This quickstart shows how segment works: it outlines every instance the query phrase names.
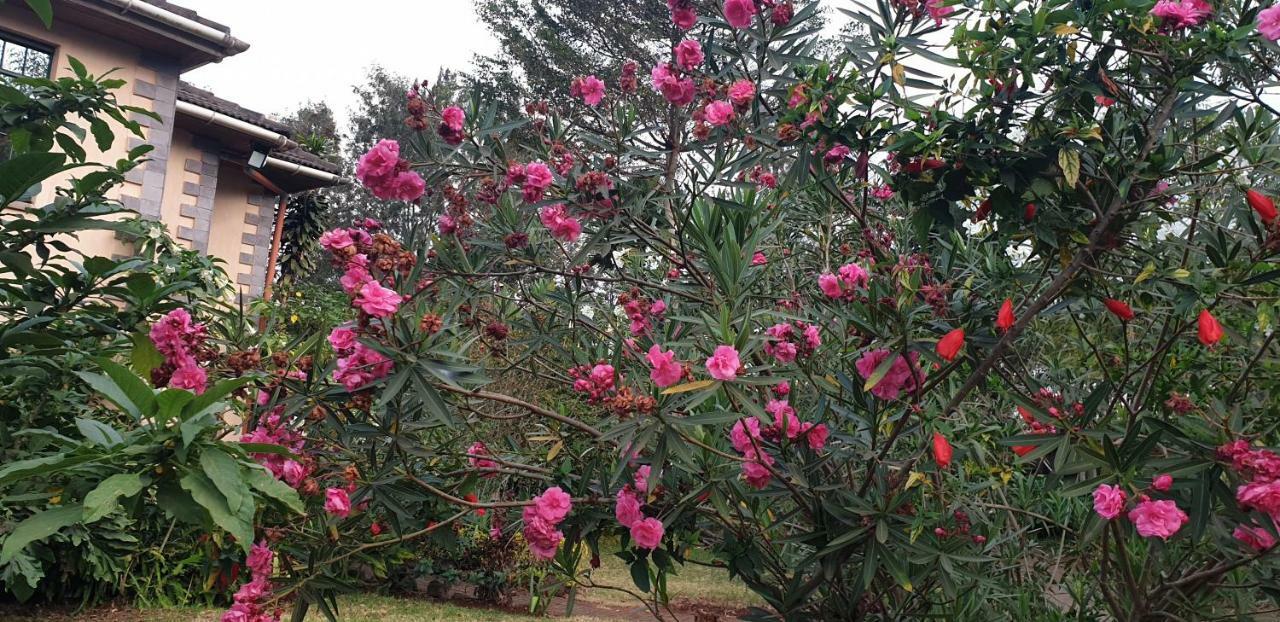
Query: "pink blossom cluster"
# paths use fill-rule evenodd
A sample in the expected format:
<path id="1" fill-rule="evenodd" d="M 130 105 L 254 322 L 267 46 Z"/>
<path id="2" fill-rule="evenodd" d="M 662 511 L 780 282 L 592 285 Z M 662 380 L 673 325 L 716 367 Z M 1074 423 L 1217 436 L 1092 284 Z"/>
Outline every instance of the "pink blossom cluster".
<path id="1" fill-rule="evenodd" d="M 587 394 L 589 403 L 597 403 L 605 399 L 615 388 L 615 368 L 611 365 L 604 363 L 599 363 L 593 366 L 580 366 L 569 370 L 569 375 L 574 379 L 573 390 L 579 393 Z"/>
<path id="2" fill-rule="evenodd" d="M 563 539 L 563 533 L 556 528 L 568 515 L 572 507 L 572 498 L 559 487 L 549 487 L 540 495 L 533 498 L 531 505 L 525 506 L 522 516 L 524 524 L 523 533 L 533 555 L 540 560 L 549 560 L 553 558 L 560 543 Z"/>
<path id="3" fill-rule="evenodd" d="M 256 427 L 247 434 L 241 437 L 240 442 L 249 444 L 275 445 L 285 448 L 295 455 L 302 455 L 307 441 L 300 431 L 285 424 L 282 418 L 283 407 L 278 407 L 260 419 Z M 264 466 L 276 477 L 296 489 L 301 489 L 311 473 L 311 468 L 304 462 L 275 453 L 256 453 L 251 455 L 256 461 Z M 265 402 L 268 396 L 262 392 L 259 396 L 259 402 Z"/>
<path id="4" fill-rule="evenodd" d="M 637 289 L 633 289 L 619 295 L 618 300 L 624 313 L 630 322 L 629 328 L 632 335 L 638 336 L 649 332 L 653 327 L 655 321 L 661 321 L 664 317 L 667 306 L 665 301 L 660 299 L 652 301 Z"/>
<path id="5" fill-rule="evenodd" d="M 711 357 L 706 360 L 706 367 L 709 373 L 714 379 L 722 381 L 734 381 L 742 367 L 738 351 L 734 347 L 727 345 L 720 345 L 714 351 Z"/>
<path id="6" fill-rule="evenodd" d="M 207 372 L 199 366 L 194 354 L 203 345 L 207 335 L 204 325 L 193 321 L 188 311 L 180 308 L 171 311 L 151 326 L 149 335 L 152 342 L 165 359 L 163 370 L 170 372 L 166 383 L 169 387 L 188 390 L 201 395 L 207 389 Z"/>
<path id="7" fill-rule="evenodd" d="M 386 200 L 417 201 L 425 192 L 425 182 L 417 173 L 410 170 L 410 162 L 400 157 L 400 145 L 396 140 L 382 139 L 358 161 L 356 172 L 357 179 L 379 199 Z"/>
<path id="8" fill-rule="evenodd" d="M 685 368 L 676 358 L 675 352 L 670 350 L 663 352 L 661 346 L 654 343 L 647 352 L 646 359 L 651 368 L 650 377 L 657 387 L 663 388 L 671 386 L 682 379 L 686 374 Z"/>
<path id="9" fill-rule="evenodd" d="M 324 509 L 329 514 L 341 518 L 345 518 L 350 515 L 352 508 L 348 490 L 343 488 L 331 487 L 326 489 L 325 496 Z"/>
<path id="10" fill-rule="evenodd" d="M 1128 510 L 1128 517 L 1134 524 L 1139 535 L 1146 538 L 1157 537 L 1166 540 L 1176 534 L 1189 519 L 1188 515 L 1177 507 L 1175 501 L 1166 499 L 1154 500 L 1146 495 L 1140 495 L 1138 501 L 1132 509 Z M 1126 513 L 1128 494 L 1118 485 L 1101 484 L 1093 492 L 1094 511 L 1105 520 L 1113 520 Z"/>
<path id="11" fill-rule="evenodd" d="M 1257 29 L 1262 36 L 1268 40 L 1273 41 L 1280 39 L 1280 3 L 1259 11 L 1256 20 Z"/>
<path id="12" fill-rule="evenodd" d="M 1250 480 L 1236 489 L 1236 500 L 1243 509 L 1259 511 L 1267 515 L 1275 526 L 1280 527 L 1280 455 L 1268 449 L 1251 447 L 1247 441 L 1238 439 L 1217 449 L 1218 458 L 1231 463 L 1231 468 Z M 1269 549 L 1275 545 L 1275 539 L 1267 530 L 1255 524 L 1238 526 L 1233 535 L 1243 544 L 1259 552 Z"/>
<path id="13" fill-rule="evenodd" d="M 264 608 L 264 602 L 271 593 L 273 588 L 269 580 L 273 572 L 274 554 L 264 541 L 253 545 L 245 563 L 251 573 L 251 580 L 243 584 L 233 597 L 233 604 L 220 618 L 221 622 L 278 622 L 283 612 L 278 609 L 268 613 Z"/>
<path id="14" fill-rule="evenodd" d="M 1151 10 L 1151 15 L 1162 20 L 1162 28 L 1169 30 L 1187 29 L 1197 26 L 1213 13 L 1213 7 L 1204 0 L 1159 0 Z"/>
<path id="15" fill-rule="evenodd" d="M 663 63 L 654 67 L 651 72 L 651 83 L 654 90 L 662 94 L 665 99 L 670 103 L 677 106 L 684 106 L 692 103 L 696 93 L 696 89 L 692 79 L 684 74 L 679 68 L 671 64 Z"/>
<path id="16" fill-rule="evenodd" d="M 539 213 L 539 217 L 542 223 L 555 239 L 568 243 L 575 242 L 580 236 L 582 229 L 580 221 L 576 218 L 568 215 L 566 207 L 562 202 L 542 207 Z"/>
<path id="17" fill-rule="evenodd" d="M 766 404 L 765 411 L 774 416 L 774 422 L 762 428 L 759 420 L 751 416 L 737 421 L 730 431 L 730 441 L 735 450 L 747 460 L 741 463 L 742 478 L 751 486 L 757 489 L 764 489 L 772 478 L 770 467 L 775 464 L 775 459 L 765 450 L 764 441 L 768 439 L 780 442 L 783 438 L 793 442 L 804 440 L 812 451 L 822 451 L 830 435 L 826 424 L 800 421 L 793 407 L 785 399 L 772 399 Z M 780 398 L 789 393 L 790 387 L 785 382 L 774 388 L 774 393 Z"/>
<path id="18" fill-rule="evenodd" d="M 336 367 L 333 373 L 333 380 L 342 384 L 349 392 L 353 392 L 370 383 L 390 375 L 394 367 L 393 361 L 358 341 L 354 329 L 346 326 L 333 328 L 329 336 L 329 341 L 338 356 Z"/>
<path id="19" fill-rule="evenodd" d="M 822 343 L 818 326 L 797 321 L 792 323 L 782 323 L 776 324 L 766 329 L 766 333 L 771 339 L 766 341 L 763 347 L 765 354 L 774 357 L 779 364 L 789 364 L 793 362 L 799 357 L 811 356 Z"/>
<path id="20" fill-rule="evenodd" d="M 352 306 L 371 317 L 384 318 L 396 313 L 404 299 L 402 295 L 376 278 L 370 270 L 370 261 L 366 252 L 373 252 L 375 241 L 369 231 L 376 231 L 381 225 L 377 220 L 367 219 L 362 227 L 338 228 L 323 232 L 319 239 L 320 246 L 331 254 L 334 264 L 345 270 L 339 281 L 345 293 L 352 297 Z"/>
<path id="21" fill-rule="evenodd" d="M 692 0 L 667 0 L 667 2 L 673 24 L 682 30 L 690 30 L 696 23 L 697 19 L 697 15 L 694 9 Z"/>
<path id="22" fill-rule="evenodd" d="M 725 0 L 723 7 L 723 11 L 725 18 L 729 25 L 735 28 L 740 29 L 750 28 L 752 23 L 752 18 L 758 13 L 758 9 L 755 4 L 755 0 Z"/>
<path id="23" fill-rule="evenodd" d="M 898 353 L 885 349 L 867 351 L 856 363 L 856 368 L 865 381 L 870 379 L 883 362 L 891 357 L 895 357 L 887 372 L 871 389 L 871 393 L 880 399 L 889 400 L 897 399 L 903 391 L 911 392 L 916 390 L 918 383 L 923 381 L 924 375 L 918 364 L 919 353 L 911 352 L 908 357 L 910 362 Z"/>
<path id="24" fill-rule="evenodd" d="M 554 175 L 550 167 L 542 161 L 535 161 L 527 164 L 513 162 L 508 165 L 505 180 L 508 186 L 521 186 L 523 200 L 528 203 L 535 203 L 542 200 L 547 191 L 554 183 Z"/>
<path id="25" fill-rule="evenodd" d="M 570 96 L 580 98 L 589 106 L 593 107 L 599 105 L 605 96 L 605 86 L 604 82 L 594 75 L 577 77 L 571 82 L 570 91 Z"/>
<path id="26" fill-rule="evenodd" d="M 615 516 L 620 525 L 630 530 L 631 538 L 637 548 L 652 550 L 659 546 L 666 530 L 661 520 L 645 516 L 642 509 L 644 495 L 647 491 L 647 482 L 651 468 L 647 465 L 639 468 L 633 479 L 633 483 L 623 487 L 616 495 L 615 508 Z"/>
<path id="27" fill-rule="evenodd" d="M 846 301 L 851 301 L 856 299 L 858 289 L 864 289 L 868 286 L 870 277 L 867 271 L 855 262 L 840 267 L 836 274 L 824 273 L 817 278 L 819 287 L 827 297 L 834 299 L 842 299 Z"/>
<path id="28" fill-rule="evenodd" d="M 489 458 L 491 455 L 485 443 L 481 441 L 476 441 L 467 450 L 468 461 L 472 469 L 481 470 L 487 470 L 497 468 L 498 464 Z M 496 475 L 496 473 L 486 473 L 481 477 L 490 478 Z"/>
<path id="29" fill-rule="evenodd" d="M 441 123 L 438 129 L 438 133 L 447 144 L 458 146 L 465 139 L 466 135 L 464 131 L 465 119 L 465 113 L 459 106 L 449 106 L 444 109 L 441 114 Z"/>

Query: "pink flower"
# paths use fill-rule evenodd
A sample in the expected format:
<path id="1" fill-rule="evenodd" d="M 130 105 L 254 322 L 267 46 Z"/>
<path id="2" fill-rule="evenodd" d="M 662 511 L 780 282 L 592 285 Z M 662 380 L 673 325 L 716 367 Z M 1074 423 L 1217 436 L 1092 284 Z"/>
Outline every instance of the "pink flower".
<path id="1" fill-rule="evenodd" d="M 261 575 L 270 576 L 273 571 L 273 563 L 274 555 L 265 542 L 260 542 L 253 545 L 247 558 L 246 563 L 252 574 L 256 576 Z"/>
<path id="2" fill-rule="evenodd" d="M 691 8 L 672 8 L 671 13 L 672 23 L 682 30 L 686 31 L 691 29 L 696 24 L 697 18 L 697 13 Z"/>
<path id="3" fill-rule="evenodd" d="M 895 357 L 888 371 L 871 390 L 872 394 L 881 399 L 888 400 L 896 399 L 903 390 L 914 391 L 918 379 L 922 379 L 923 374 L 916 363 L 919 355 L 915 351 L 910 354 L 911 360 L 910 364 L 900 355 L 889 350 L 882 349 L 869 351 L 862 356 L 855 365 L 864 380 L 871 378 L 879 366 L 887 359 Z"/>
<path id="4" fill-rule="evenodd" d="M 757 443 L 761 437 L 759 420 L 754 417 L 748 417 L 743 419 L 738 420 L 730 431 L 730 439 L 735 450 L 742 454 L 747 454 L 754 451 L 753 438 Z"/>
<path id="5" fill-rule="evenodd" d="M 400 161 L 400 146 L 396 140 L 382 139 L 358 161 L 356 172 L 357 179 L 367 186 L 371 186 L 378 180 L 391 176 L 395 173 Z"/>
<path id="6" fill-rule="evenodd" d="M 1093 494 L 1094 509 L 1098 515 L 1107 520 L 1112 520 L 1123 513 L 1127 499 L 1125 491 L 1118 486 L 1113 486 L 1105 484 L 1100 484 Z"/>
<path id="7" fill-rule="evenodd" d="M 1280 3 L 1270 7 L 1259 12 L 1257 16 L 1257 28 L 1260 34 L 1268 40 L 1275 41 L 1280 38 Z"/>
<path id="8" fill-rule="evenodd" d="M 648 486 L 648 482 L 651 472 L 651 466 L 647 465 L 643 465 L 638 468 L 633 478 L 633 483 L 634 487 L 638 492 L 643 493 L 647 492 Z"/>
<path id="9" fill-rule="evenodd" d="M 843 265 L 838 271 L 843 283 L 851 287 L 861 287 L 865 288 L 869 282 L 869 276 L 866 270 L 856 263 Z"/>
<path id="10" fill-rule="evenodd" d="M 617 493 L 615 507 L 615 516 L 618 522 L 624 527 L 630 528 L 638 522 L 645 518 L 641 510 L 641 504 L 637 496 L 628 489 L 624 488 Z"/>
<path id="11" fill-rule="evenodd" d="M 755 97 L 755 84 L 749 80 L 741 79 L 731 84 L 728 90 L 728 96 L 735 106 L 741 107 L 745 107 L 751 103 Z"/>
<path id="12" fill-rule="evenodd" d="M 723 10 L 726 20 L 732 27 L 740 29 L 751 27 L 752 17 L 758 12 L 753 0 L 725 0 Z"/>
<path id="13" fill-rule="evenodd" d="M 534 507 L 539 517 L 553 525 L 560 523 L 570 512 L 572 505 L 571 496 L 558 487 L 550 487 L 540 495 L 534 498 Z"/>
<path id="14" fill-rule="evenodd" d="M 704 55 L 701 46 L 698 41 L 690 39 L 686 39 L 677 44 L 674 49 L 674 54 L 677 65 L 684 70 L 689 71 L 695 69 L 703 63 L 704 59 Z"/>
<path id="15" fill-rule="evenodd" d="M 673 385 L 683 377 L 683 368 L 675 359 L 675 351 L 662 352 L 660 345 L 654 344 L 649 350 L 646 358 L 652 369 L 650 375 L 651 379 L 658 387 L 663 388 Z"/>
<path id="16" fill-rule="evenodd" d="M 465 122 L 465 113 L 459 106 L 449 106 L 443 110 L 441 114 L 442 124 L 455 132 L 462 132 Z"/>
<path id="17" fill-rule="evenodd" d="M 207 374 L 203 368 L 199 367 L 195 359 L 188 356 L 176 369 L 170 377 L 168 385 L 174 388 L 189 390 L 198 395 L 203 393 L 207 387 Z"/>
<path id="18" fill-rule="evenodd" d="M 803 334 L 806 344 L 810 350 L 815 350 L 821 346 L 822 342 L 819 329 L 818 329 L 817 325 L 809 325 L 804 328 Z"/>
<path id="19" fill-rule="evenodd" d="M 357 342 L 349 356 L 338 359 L 336 368 L 333 373 L 333 381 L 342 383 L 348 391 L 354 391 L 369 383 L 385 377 L 390 374 L 394 366 L 390 360 L 376 351 Z"/>
<path id="20" fill-rule="evenodd" d="M 1146 537 L 1159 537 L 1165 540 L 1174 535 L 1190 518 L 1177 507 L 1174 501 L 1168 500 L 1157 501 L 1141 501 L 1129 513 L 1129 518 L 1136 526 L 1139 535 Z"/>
<path id="21" fill-rule="evenodd" d="M 742 474 L 748 485 L 759 490 L 764 489 L 768 484 L 771 479 L 772 475 L 765 465 L 757 461 L 742 462 L 741 468 Z"/>
<path id="22" fill-rule="evenodd" d="M 522 193 L 522 198 L 529 203 L 535 203 L 541 200 L 546 191 L 554 182 L 554 177 L 550 168 L 544 162 L 536 161 L 525 166 L 524 171 L 525 176 Z"/>
<path id="23" fill-rule="evenodd" d="M 1233 537 L 1245 546 L 1259 553 L 1269 550 L 1275 546 L 1276 542 L 1275 537 L 1268 531 L 1262 527 L 1241 525 L 1236 527 L 1233 533 Z"/>
<path id="24" fill-rule="evenodd" d="M 820 451 L 824 448 L 829 436 L 829 431 L 825 424 L 820 424 L 814 425 L 810 423 L 806 422 L 801 429 L 808 442 L 811 449 L 815 451 Z"/>
<path id="25" fill-rule="evenodd" d="M 468 448 L 467 453 L 469 464 L 474 469 L 491 469 L 497 467 L 497 463 L 485 457 L 490 455 L 486 445 L 482 441 L 477 441 Z"/>
<path id="26" fill-rule="evenodd" d="M 376 317 L 388 317 L 396 312 L 402 300 L 401 295 L 394 290 L 384 287 L 376 281 L 369 281 L 362 286 L 354 302 L 355 306 L 359 307 L 366 314 Z"/>
<path id="27" fill-rule="evenodd" d="M 334 350 L 340 352 L 352 349 L 357 341 L 355 330 L 345 327 L 335 327 L 328 336 L 328 341 Z"/>
<path id="28" fill-rule="evenodd" d="M 1157 476 L 1153 479 L 1152 486 L 1153 489 L 1159 491 L 1168 491 L 1171 487 L 1173 483 L 1173 478 L 1168 474 L 1162 474 Z"/>
<path id="29" fill-rule="evenodd" d="M 660 544 L 664 534 L 664 526 L 662 522 L 655 518 L 647 518 L 636 522 L 630 527 L 631 537 L 638 548 L 652 550 L 657 548 Z"/>
<path id="30" fill-rule="evenodd" d="M 336 250 L 352 246 L 354 242 L 348 230 L 344 229 L 336 229 L 323 232 L 318 240 L 321 247 L 328 251 L 332 252 Z"/>
<path id="31" fill-rule="evenodd" d="M 373 278 L 366 268 L 358 265 L 350 265 L 339 281 L 344 291 L 349 295 L 355 295 L 364 285 L 373 281 Z"/>
<path id="32" fill-rule="evenodd" d="M 1154 16 L 1161 19 L 1165 28 L 1173 30 L 1190 28 L 1198 25 L 1213 12 L 1212 6 L 1203 0 L 1159 0 L 1149 13 Z"/>
<path id="33" fill-rule="evenodd" d="M 735 114 L 733 106 L 729 102 L 721 100 L 717 100 L 708 104 L 704 110 L 707 122 L 714 126 L 723 126 L 727 124 L 734 118 Z"/>
<path id="34" fill-rule="evenodd" d="M 673 73 L 669 65 L 662 64 L 654 67 L 651 73 L 652 84 L 654 89 L 660 92 L 669 103 L 679 106 L 687 105 L 693 101 L 696 89 L 692 81 L 688 78 L 682 79 Z"/>
<path id="35" fill-rule="evenodd" d="M 542 518 L 534 506 L 526 506 L 523 511 L 522 518 L 525 524 L 523 534 L 535 558 L 546 561 L 554 558 L 558 547 L 563 538 L 563 534 L 555 528 L 555 523 L 551 523 Z"/>
<path id="36" fill-rule="evenodd" d="M 571 96 L 577 97 L 581 97 L 586 105 L 594 107 L 601 103 L 605 95 L 605 86 L 604 82 L 594 75 L 575 78 L 571 85 L 570 90 Z"/>
<path id="37" fill-rule="evenodd" d="M 736 379 L 738 370 L 740 366 L 739 354 L 733 346 L 721 345 L 716 348 L 713 354 L 706 362 L 707 370 L 713 378 L 723 381 L 731 381 Z"/>
<path id="38" fill-rule="evenodd" d="M 840 298 L 843 294 L 839 280 L 834 274 L 826 273 L 818 277 L 819 288 L 823 291 L 824 294 L 831 298 Z"/>
<path id="39" fill-rule="evenodd" d="M 300 463 L 294 460 L 286 460 L 282 467 L 282 475 L 285 482 L 290 486 L 296 488 L 303 482 L 308 474 L 308 469 Z"/>
<path id="40" fill-rule="evenodd" d="M 878 200 L 888 200 L 894 196 L 894 192 L 888 185 L 881 184 L 872 189 L 871 195 Z"/>
<path id="41" fill-rule="evenodd" d="M 836 145 L 826 152 L 823 159 L 828 164 L 837 164 L 845 160 L 851 153 L 850 148 L 844 145 Z"/>
<path id="42" fill-rule="evenodd" d="M 341 488 L 327 488 L 325 495 L 324 510 L 330 514 L 343 518 L 348 517 L 351 511 L 351 506 L 349 497 L 347 491 Z"/>
<path id="43" fill-rule="evenodd" d="M 801 434 L 801 424 L 793 407 L 792 408 L 786 400 L 770 400 L 766 405 L 765 411 L 774 416 L 775 427 L 789 439 L 795 439 Z"/>
<path id="44" fill-rule="evenodd" d="M 954 13 L 956 9 L 952 6 L 944 6 L 943 3 L 948 0 L 926 0 L 925 7 L 930 17 L 934 19 L 936 26 L 941 26 L 943 22 L 943 18 Z"/>
<path id="45" fill-rule="evenodd" d="M 755 266 L 766 265 L 768 262 L 766 255 L 762 252 L 757 251 L 753 256 L 751 261 L 751 265 Z"/>
<path id="46" fill-rule="evenodd" d="M 554 238 L 569 243 L 575 242 L 580 236 L 582 230 L 580 220 L 567 215 L 565 205 L 560 203 L 542 207 L 538 217 Z"/>
<path id="47" fill-rule="evenodd" d="M 1255 509 L 1266 513 L 1274 519 L 1280 520 L 1280 479 L 1271 481 L 1254 481 L 1238 488 L 1236 496 L 1238 502 L 1243 506 L 1250 509 Z"/>

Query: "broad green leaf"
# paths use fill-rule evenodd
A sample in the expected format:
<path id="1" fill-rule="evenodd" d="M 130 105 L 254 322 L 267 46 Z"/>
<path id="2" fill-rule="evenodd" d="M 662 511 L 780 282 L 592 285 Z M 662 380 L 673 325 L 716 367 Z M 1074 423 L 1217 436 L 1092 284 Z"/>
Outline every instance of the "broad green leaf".
<path id="1" fill-rule="evenodd" d="M 62 166 L 66 159 L 64 155 L 55 153 L 27 153 L 15 157 L 0 164 L 0 206 L 6 206 L 22 197 L 28 189 L 56 173 Z"/>
<path id="2" fill-rule="evenodd" d="M 263 467 L 247 468 L 247 480 L 250 486 L 267 496 L 282 503 L 291 510 L 300 514 L 304 512 L 304 506 L 296 490 L 276 478 Z"/>
<path id="3" fill-rule="evenodd" d="M 84 418 L 78 418 L 75 420 L 77 428 L 86 439 L 95 444 L 107 448 L 113 447 L 123 442 L 122 436 L 115 429 L 108 425 L 98 421 Z"/>
<path id="4" fill-rule="evenodd" d="M 118 507 L 120 497 L 131 497 L 139 493 L 143 488 L 143 482 L 139 475 L 130 473 L 114 474 L 104 480 L 84 498 L 83 519 L 84 523 L 92 523 L 102 518 Z"/>
<path id="5" fill-rule="evenodd" d="M 129 397 L 125 390 L 118 385 L 111 379 L 106 376 L 89 372 L 78 371 L 74 373 L 93 389 L 111 401 L 136 420 L 142 420 L 141 410 Z"/>
<path id="6" fill-rule="evenodd" d="M 200 463 L 203 471 L 222 494 L 226 500 L 228 509 L 233 513 L 238 513 L 243 505 L 251 494 L 246 483 L 242 478 L 240 465 L 235 459 L 225 452 L 215 447 L 207 447 L 201 452 Z"/>
<path id="7" fill-rule="evenodd" d="M 144 380 L 125 367 L 108 359 L 98 359 L 97 362 L 110 379 L 118 386 L 138 409 L 142 417 L 154 417 L 156 408 L 155 392 Z"/>
<path id="8" fill-rule="evenodd" d="M 53 13 L 51 4 L 51 0 L 25 0 L 28 5 L 37 15 L 43 24 L 47 29 L 52 27 Z M 78 64 L 82 70 L 84 66 L 76 59 L 70 58 L 73 63 L 73 68 Z"/>
<path id="9" fill-rule="evenodd" d="M 195 502 L 207 510 L 216 525 L 234 536 L 247 555 L 253 543 L 253 527 L 250 521 L 252 517 L 248 520 L 230 511 L 226 499 L 205 475 L 193 472 L 186 475 L 179 481 L 182 488 L 188 491 Z"/>
<path id="10" fill-rule="evenodd" d="M 1064 176 L 1067 188 L 1072 189 L 1077 185 L 1080 173 L 1081 161 L 1079 152 L 1066 148 L 1059 150 L 1058 157 L 1058 162 Z"/>
<path id="11" fill-rule="evenodd" d="M 71 525 L 81 522 L 83 508 L 78 504 L 51 509 L 32 515 L 17 525 L 5 540 L 0 552 L 0 565 L 9 563 L 14 557 L 31 543 L 40 541 Z"/>

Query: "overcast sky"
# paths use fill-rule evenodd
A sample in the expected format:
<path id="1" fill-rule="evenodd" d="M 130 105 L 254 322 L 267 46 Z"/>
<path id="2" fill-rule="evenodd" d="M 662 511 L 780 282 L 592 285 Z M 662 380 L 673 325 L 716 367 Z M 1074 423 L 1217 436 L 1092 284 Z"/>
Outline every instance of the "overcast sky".
<path id="1" fill-rule="evenodd" d="M 350 87 L 361 80 L 370 64 L 380 64 L 394 72 L 413 78 L 434 78 L 441 67 L 467 69 L 474 53 L 490 53 L 496 49 L 492 36 L 476 19 L 470 0 L 362 0 L 354 5 L 328 0 L 177 0 L 178 4 L 198 11 L 202 16 L 230 27 L 233 35 L 251 44 L 249 51 L 185 74 L 184 79 L 251 109 L 268 114 L 284 114 L 306 100 L 327 101 L 343 122 L 354 101 Z"/>

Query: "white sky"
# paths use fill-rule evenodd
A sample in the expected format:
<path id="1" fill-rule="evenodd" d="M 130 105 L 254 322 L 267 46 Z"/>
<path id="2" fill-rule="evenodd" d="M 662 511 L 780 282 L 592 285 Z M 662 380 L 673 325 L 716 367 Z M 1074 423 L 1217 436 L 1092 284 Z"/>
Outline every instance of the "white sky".
<path id="1" fill-rule="evenodd" d="M 204 17 L 229 26 L 234 36 L 251 44 L 251 48 L 244 53 L 185 74 L 183 79 L 253 110 L 268 114 L 285 114 L 307 100 L 327 101 L 343 125 L 355 100 L 350 87 L 361 81 L 370 65 L 379 64 L 394 72 L 413 78 L 434 79 L 441 68 L 468 69 L 474 53 L 492 53 L 497 47 L 491 34 L 475 17 L 471 0 L 361 0 L 357 6 L 334 0 L 175 0 L 180 5 L 195 10 Z"/>

